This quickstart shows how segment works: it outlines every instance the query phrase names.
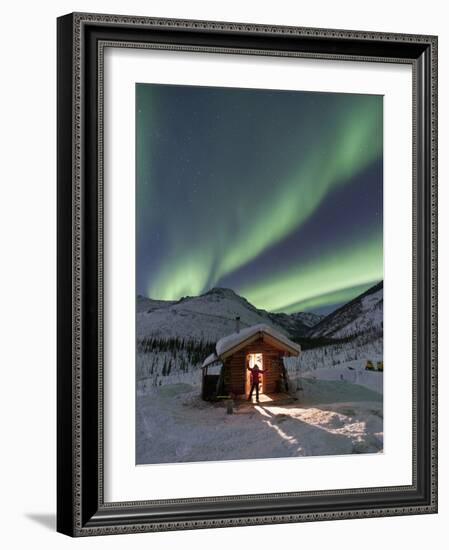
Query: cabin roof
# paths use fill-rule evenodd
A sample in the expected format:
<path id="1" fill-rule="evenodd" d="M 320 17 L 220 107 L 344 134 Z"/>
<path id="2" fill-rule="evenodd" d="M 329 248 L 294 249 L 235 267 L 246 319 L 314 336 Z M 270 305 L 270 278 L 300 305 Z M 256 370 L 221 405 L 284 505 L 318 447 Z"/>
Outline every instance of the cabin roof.
<path id="1" fill-rule="evenodd" d="M 218 361 L 220 361 L 219 360 L 215 352 L 214 352 L 208 356 L 204 361 L 202 365 L 202 369 L 203 368 L 212 364 Z"/>
<path id="2" fill-rule="evenodd" d="M 203 363 L 203 368 L 232 354 L 246 344 L 264 335 L 268 336 L 268 340 L 273 340 L 280 347 L 289 351 L 294 354 L 298 355 L 301 350 L 300 346 L 272 327 L 265 324 L 257 324 L 241 330 L 241 331 L 233 333 L 220 339 L 216 344 L 216 348 L 215 352 L 207 357 Z"/>

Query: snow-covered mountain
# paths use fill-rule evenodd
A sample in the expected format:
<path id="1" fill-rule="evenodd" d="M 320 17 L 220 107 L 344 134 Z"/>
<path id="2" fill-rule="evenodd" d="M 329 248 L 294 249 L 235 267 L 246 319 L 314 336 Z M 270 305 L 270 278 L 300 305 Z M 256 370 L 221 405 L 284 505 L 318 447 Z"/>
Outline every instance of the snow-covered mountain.
<path id="1" fill-rule="evenodd" d="M 174 301 L 154 300 L 148 298 L 138 294 L 136 304 L 136 314 L 145 313 L 149 313 L 154 310 L 166 307 L 177 302 Z"/>
<path id="2" fill-rule="evenodd" d="M 257 324 L 267 324 L 288 335 L 304 335 L 315 324 L 321 320 L 321 316 L 311 313 L 298 313 L 291 315 L 280 313 L 271 313 L 255 307 L 244 298 L 236 294 L 233 290 L 224 288 L 214 288 L 200 296 L 183 298 L 177 301 L 169 301 L 153 300 L 138 295 L 137 302 L 137 335 L 139 339 L 150 337 L 163 338 L 187 338 L 205 341 L 213 342 L 235 331 L 236 327 L 236 317 L 240 317 L 240 327 L 244 328 Z"/>
<path id="3" fill-rule="evenodd" d="M 324 316 L 310 312 L 299 312 L 291 314 L 281 313 L 268 313 L 268 317 L 272 320 L 275 325 L 281 327 L 292 337 L 301 337 L 307 335 L 310 329 L 323 319 Z"/>
<path id="4" fill-rule="evenodd" d="M 214 288 L 202 295 L 193 297 L 188 296 L 176 301 L 153 300 L 142 296 L 137 296 L 137 339 L 150 337 L 163 338 L 187 338 L 202 341 L 213 342 L 236 330 L 236 317 L 240 317 L 240 327 L 244 328 L 257 324 L 267 324 L 294 338 L 318 338 L 322 337 L 338 339 L 370 331 L 381 332 L 383 321 L 383 283 L 380 282 L 359 296 L 325 317 L 311 312 L 301 312 L 290 314 L 269 312 L 257 308 L 229 288 Z"/>
<path id="5" fill-rule="evenodd" d="M 324 337 L 337 339 L 359 334 L 370 332 L 382 336 L 383 318 L 383 282 L 380 282 L 340 308 L 331 313 L 310 329 L 307 336 L 313 338 Z"/>
<path id="6" fill-rule="evenodd" d="M 314 326 L 319 322 L 326 316 L 312 312 L 299 312 L 288 315 L 291 319 L 297 321 L 301 321 L 301 323 L 310 328 Z M 286 315 L 284 314 L 276 314 L 279 315 Z"/>

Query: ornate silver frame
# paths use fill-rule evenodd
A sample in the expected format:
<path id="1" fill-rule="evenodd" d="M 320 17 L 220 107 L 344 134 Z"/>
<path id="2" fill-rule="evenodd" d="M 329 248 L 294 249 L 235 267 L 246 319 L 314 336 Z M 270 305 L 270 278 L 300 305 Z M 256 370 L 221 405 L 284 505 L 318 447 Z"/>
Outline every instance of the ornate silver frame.
<path id="1" fill-rule="evenodd" d="M 71 14 L 58 19 L 58 526 L 58 531 L 74 536 L 217 527 L 427 513 L 437 512 L 437 65 L 437 38 L 433 36 L 411 35 L 199 21 L 176 20 L 94 14 Z M 304 57 L 411 64 L 413 71 L 413 338 L 413 482 L 411 486 L 220 497 L 158 501 L 105 503 L 103 495 L 103 59 L 105 47 L 146 48 L 239 54 Z M 85 422 L 93 414 L 97 422 Z"/>

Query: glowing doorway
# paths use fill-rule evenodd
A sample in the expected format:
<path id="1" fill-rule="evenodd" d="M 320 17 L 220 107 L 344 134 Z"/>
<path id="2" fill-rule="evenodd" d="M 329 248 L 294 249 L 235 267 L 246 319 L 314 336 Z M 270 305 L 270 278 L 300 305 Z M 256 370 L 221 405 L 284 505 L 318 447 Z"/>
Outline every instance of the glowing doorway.
<path id="1" fill-rule="evenodd" d="M 257 364 L 260 370 L 263 370 L 263 353 L 253 353 L 247 355 L 247 359 L 246 363 L 249 368 L 253 369 L 256 364 Z M 245 394 L 248 399 L 251 387 L 251 374 L 250 370 L 246 369 L 246 375 Z M 263 377 L 260 384 L 260 393 L 263 393 Z"/>

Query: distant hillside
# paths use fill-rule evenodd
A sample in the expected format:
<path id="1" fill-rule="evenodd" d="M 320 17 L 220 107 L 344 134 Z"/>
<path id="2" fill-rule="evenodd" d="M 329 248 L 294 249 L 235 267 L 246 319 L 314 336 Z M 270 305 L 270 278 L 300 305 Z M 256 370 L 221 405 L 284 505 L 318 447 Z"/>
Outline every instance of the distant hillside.
<path id="1" fill-rule="evenodd" d="M 382 336 L 383 320 L 383 282 L 380 282 L 349 302 L 327 316 L 309 330 L 307 336 L 310 338 L 317 338 L 324 337 L 336 339 L 342 338 L 367 332 L 367 331 L 378 332 Z"/>
<path id="2" fill-rule="evenodd" d="M 300 338 L 306 336 L 311 328 L 321 321 L 324 317 L 323 315 L 319 315 L 311 312 L 299 312 L 291 314 L 281 313 L 268 313 L 268 317 L 272 320 L 274 324 L 281 327 L 293 338 Z"/>
<path id="3" fill-rule="evenodd" d="M 215 341 L 222 337 L 235 331 L 236 327 L 236 317 L 240 317 L 240 324 L 241 328 L 263 323 L 270 325 L 290 336 L 303 336 L 323 317 L 312 313 L 297 313 L 290 315 L 282 313 L 270 313 L 256 307 L 230 289 L 224 288 L 214 288 L 204 294 L 196 297 L 185 297 L 177 301 L 152 300 L 138 295 L 136 308 L 137 318 L 137 338 L 142 338 L 151 336 L 161 338 L 187 338 L 210 341 Z"/>

